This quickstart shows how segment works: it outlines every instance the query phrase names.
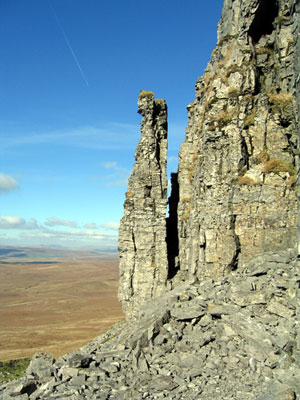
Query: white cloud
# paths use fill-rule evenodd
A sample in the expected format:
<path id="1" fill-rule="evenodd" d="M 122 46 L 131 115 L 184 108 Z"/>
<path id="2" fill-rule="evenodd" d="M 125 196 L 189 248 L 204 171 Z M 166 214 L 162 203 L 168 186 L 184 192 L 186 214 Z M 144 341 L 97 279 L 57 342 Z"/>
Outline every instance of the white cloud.
<path id="1" fill-rule="evenodd" d="M 45 225 L 48 226 L 52 227 L 55 226 L 65 226 L 73 228 L 77 227 L 77 223 L 73 221 L 67 220 L 62 220 L 58 218 L 54 217 L 53 217 L 46 219 Z"/>
<path id="2" fill-rule="evenodd" d="M 39 229 L 39 227 L 37 223 L 36 219 L 32 218 L 30 218 L 26 225 L 26 228 L 29 229 Z"/>
<path id="3" fill-rule="evenodd" d="M 114 230 L 118 230 L 119 228 L 119 222 L 115 222 L 111 221 L 104 224 L 101 224 L 100 227 L 104 229 Z"/>
<path id="4" fill-rule="evenodd" d="M 44 230 L 39 231 L 35 233 L 24 232 L 22 236 L 25 241 L 29 241 L 33 243 L 44 244 L 53 244 L 57 245 L 62 244 L 72 247 L 91 245 L 100 248 L 104 246 L 110 246 L 116 249 L 117 243 L 117 234 L 110 234 L 98 231 L 92 230 L 78 229 L 61 231 L 44 228 Z"/>
<path id="5" fill-rule="evenodd" d="M 12 190 L 19 188 L 19 184 L 18 183 L 13 177 L 0 173 L 0 193 L 4 193 L 9 191 Z"/>
<path id="6" fill-rule="evenodd" d="M 23 245 L 37 246 L 44 245 L 61 245 L 73 248 L 83 246 L 87 246 L 99 249 L 109 248 L 117 250 L 117 231 L 119 224 L 116 222 L 110 221 L 105 224 L 101 225 L 92 222 L 85 224 L 80 229 L 74 221 L 63 220 L 53 217 L 48 219 L 45 224 L 39 224 L 35 218 L 26 219 L 19 216 L 0 216 L 0 237 L 3 243 L 10 245 L 14 245 L 18 244 Z M 53 228 L 58 225 L 57 229 Z M 63 225 L 66 229 L 61 228 Z"/>
<path id="7" fill-rule="evenodd" d="M 119 167 L 117 162 L 115 161 L 108 161 L 101 164 L 105 169 L 109 169 L 113 172 L 105 177 L 110 181 L 107 184 L 107 186 L 126 186 L 128 183 L 128 179 L 130 175 L 130 171 L 129 170 L 125 168 Z"/>
<path id="8" fill-rule="evenodd" d="M 0 229 L 22 229 L 24 230 L 39 229 L 37 222 L 34 218 L 29 219 L 27 223 L 25 219 L 18 216 L 0 216 Z"/>
<path id="9" fill-rule="evenodd" d="M 109 162 L 111 161 L 106 162 L 102 163 L 103 167 L 107 169 L 118 169 L 117 162 L 113 161 Z"/>
<path id="10" fill-rule="evenodd" d="M 97 227 L 98 226 L 94 223 L 88 223 L 83 226 L 85 229 L 96 229 Z"/>
<path id="11" fill-rule="evenodd" d="M 14 229 L 22 227 L 25 225 L 25 221 L 23 218 L 16 216 L 1 216 L 0 219 L 0 228 L 3 229 Z"/>

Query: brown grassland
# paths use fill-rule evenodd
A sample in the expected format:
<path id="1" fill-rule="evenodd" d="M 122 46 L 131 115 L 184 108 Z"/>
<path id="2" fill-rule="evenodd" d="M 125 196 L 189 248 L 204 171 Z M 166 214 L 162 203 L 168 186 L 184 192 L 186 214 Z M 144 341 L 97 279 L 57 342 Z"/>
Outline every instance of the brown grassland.
<path id="1" fill-rule="evenodd" d="M 119 276 L 117 255 L 108 255 L 106 259 L 102 257 L 80 257 L 76 259 L 65 259 L 50 261 L 38 261 L 30 262 L 12 260 L 8 262 L 0 261 L 0 361 L 30 357 L 37 352 L 47 352 L 57 357 L 78 348 L 106 330 L 112 325 L 123 318 L 122 310 L 117 298 L 118 280 Z"/>

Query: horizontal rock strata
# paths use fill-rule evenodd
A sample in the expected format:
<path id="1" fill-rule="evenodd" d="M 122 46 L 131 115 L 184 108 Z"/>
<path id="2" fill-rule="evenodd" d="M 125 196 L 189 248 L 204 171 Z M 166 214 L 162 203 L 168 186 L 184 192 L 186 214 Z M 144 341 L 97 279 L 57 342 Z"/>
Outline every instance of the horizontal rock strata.
<path id="1" fill-rule="evenodd" d="M 248 2 L 242 1 L 225 1 L 222 16 L 218 29 L 218 43 L 204 74 L 196 83 L 196 98 L 188 107 L 189 120 L 185 140 L 180 149 L 178 177 L 179 188 L 178 221 L 180 271 L 184 279 L 195 277 L 222 275 L 235 268 L 241 267 L 256 254 L 271 250 L 283 250 L 293 245 L 295 241 L 298 216 L 295 184 L 296 180 L 298 135 L 294 91 L 295 74 L 294 69 L 294 14 L 291 8 L 293 2 L 283 1 L 253 0 Z"/>
<path id="2" fill-rule="evenodd" d="M 154 100 L 153 92 L 141 91 L 138 101 L 138 112 L 142 115 L 141 132 L 141 138 L 135 154 L 136 163 L 134 164 L 133 171 L 128 183 L 128 189 L 124 206 L 124 214 L 120 224 L 119 235 L 120 275 L 120 283 L 119 298 L 122 304 L 125 315 L 130 318 L 134 318 L 140 306 L 144 301 L 162 293 L 166 284 L 168 269 L 166 237 L 167 185 L 166 163 L 167 155 L 167 107 L 165 101 L 160 99 Z"/>

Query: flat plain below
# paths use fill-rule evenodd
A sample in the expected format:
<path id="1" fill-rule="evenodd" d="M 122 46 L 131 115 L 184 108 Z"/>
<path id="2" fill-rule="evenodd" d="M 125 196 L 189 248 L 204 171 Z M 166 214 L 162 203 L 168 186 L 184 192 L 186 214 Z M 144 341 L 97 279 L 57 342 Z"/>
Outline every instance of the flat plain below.
<path id="1" fill-rule="evenodd" d="M 48 254 L 36 255 L 27 250 L 24 255 L 10 253 L 0 257 L 0 361 L 10 360 L 31 357 L 37 352 L 46 352 L 51 354 L 56 358 L 80 347 L 105 331 L 112 325 L 123 318 L 122 310 L 117 298 L 119 276 L 118 265 L 118 258 L 116 254 L 90 254 L 86 252 L 61 252 L 54 257 L 50 249 Z"/>

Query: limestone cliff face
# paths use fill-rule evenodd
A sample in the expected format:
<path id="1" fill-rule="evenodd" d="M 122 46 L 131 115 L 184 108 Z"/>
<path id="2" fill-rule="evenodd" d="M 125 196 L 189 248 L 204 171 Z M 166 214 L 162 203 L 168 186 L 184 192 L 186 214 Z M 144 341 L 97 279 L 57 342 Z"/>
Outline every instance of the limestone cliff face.
<path id="1" fill-rule="evenodd" d="M 297 108 L 300 104 L 299 85 L 299 27 L 296 0 L 225 0 L 221 19 L 218 28 L 218 42 L 203 76 L 196 82 L 196 98 L 188 107 L 188 123 L 185 140 L 180 148 L 178 172 L 172 175 L 172 194 L 169 201 L 169 218 L 165 221 L 167 184 L 166 175 L 166 107 L 163 101 L 154 101 L 151 93 L 142 93 L 139 98 L 139 111 L 143 116 L 141 141 L 137 147 L 136 162 L 129 184 L 120 231 L 121 278 L 119 295 L 126 315 L 136 314 L 140 305 L 146 300 L 159 294 L 165 287 L 172 288 L 184 281 L 192 281 L 225 275 L 236 269 L 243 269 L 246 263 L 256 255 L 268 251 L 279 251 L 294 247 L 298 219 L 296 178 L 297 172 L 299 122 L 297 118 Z"/>
<path id="2" fill-rule="evenodd" d="M 295 1 L 291 6 L 291 10 L 294 14 L 293 35 L 294 33 L 294 66 L 295 72 L 294 91 L 296 99 L 297 107 L 296 118 L 297 120 L 298 132 L 300 132 L 300 117 L 299 119 L 300 111 L 300 3 Z M 297 183 L 298 209 L 298 213 L 300 216 L 300 191 L 299 168 L 298 164 Z M 298 219 L 297 236 L 297 253 L 299 258 L 300 252 L 300 218 Z M 297 320 L 300 321 L 300 292 L 298 289 L 297 298 Z M 297 340 L 298 360 L 300 356 L 300 335 L 298 330 Z"/>
<path id="3" fill-rule="evenodd" d="M 196 82 L 196 98 L 188 107 L 189 120 L 185 140 L 180 149 L 178 177 L 179 189 L 178 220 L 179 244 L 179 266 L 182 278 L 186 278 L 221 275 L 233 269 L 240 268 L 256 254 L 271 250 L 282 250 L 294 245 L 297 220 L 297 206 L 295 193 L 297 133 L 293 90 L 294 78 L 294 46 L 292 1 L 243 0 L 225 0 L 223 14 L 218 29 L 218 42 L 204 75 Z"/>
<path id="4" fill-rule="evenodd" d="M 120 268 L 120 282 L 119 297 L 126 315 L 133 317 L 141 304 L 146 300 L 160 294 L 166 285 L 168 269 L 166 241 L 166 223 L 165 219 L 167 207 L 167 179 L 166 168 L 167 146 L 167 107 L 165 101 L 160 99 L 154 100 L 153 92 L 141 91 L 138 101 L 138 111 L 143 118 L 141 125 L 141 139 L 137 147 L 135 157 L 136 161 L 128 185 L 124 207 L 124 215 L 120 223 L 119 236 Z"/>

